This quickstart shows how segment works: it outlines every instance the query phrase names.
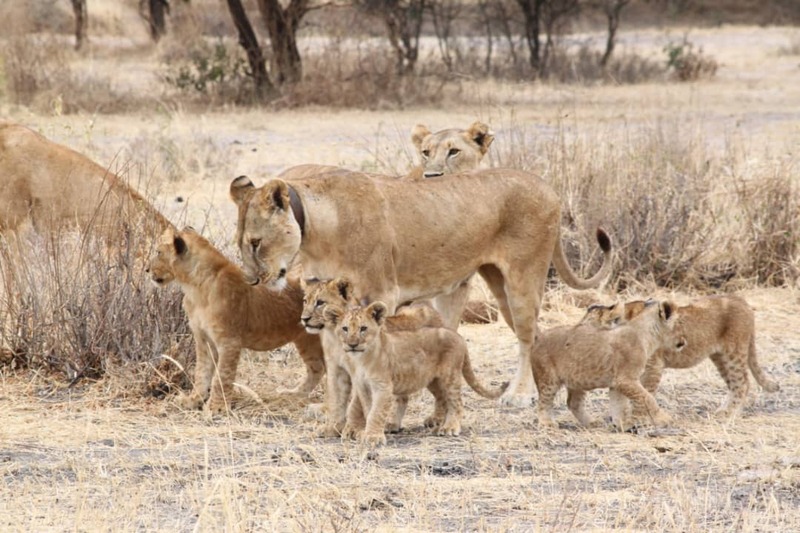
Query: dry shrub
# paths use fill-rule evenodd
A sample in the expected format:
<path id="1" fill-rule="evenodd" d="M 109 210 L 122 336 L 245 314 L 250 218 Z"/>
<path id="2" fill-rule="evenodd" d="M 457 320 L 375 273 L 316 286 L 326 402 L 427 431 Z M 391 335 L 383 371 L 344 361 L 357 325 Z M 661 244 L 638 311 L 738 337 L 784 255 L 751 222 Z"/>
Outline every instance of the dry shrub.
<path id="1" fill-rule="evenodd" d="M 555 48 L 549 59 L 544 79 L 567 84 L 595 84 L 602 83 L 633 84 L 664 80 L 665 68 L 657 62 L 632 53 L 615 54 L 604 68 L 601 64 L 602 52 L 583 44 L 574 52 L 559 47 Z"/>
<path id="2" fill-rule="evenodd" d="M 127 227 L 122 219 L 117 222 L 119 231 L 113 239 L 97 233 L 94 225 L 81 231 L 65 229 L 50 233 L 0 241 L 2 320 L 2 345 L 15 366 L 53 374 L 72 383 L 83 378 L 99 378 L 111 368 L 127 376 L 131 390 L 161 392 L 177 383 L 174 362 L 164 365 L 162 354 L 167 354 L 184 368 L 189 365 L 192 343 L 181 306 L 179 291 L 153 288 L 144 271 L 146 259 L 155 236 Z"/>
<path id="3" fill-rule="evenodd" d="M 68 114 L 82 111 L 111 113 L 128 111 L 142 108 L 154 100 L 148 96 L 136 96 L 128 92 L 120 92 L 113 87 L 112 79 L 107 76 L 76 72 L 69 64 L 75 56 L 72 46 L 67 44 L 67 38 L 52 36 L 30 35 L 8 38 L 4 50 L 0 53 L 8 92 L 15 103 L 31 107 L 38 112 L 61 114 Z"/>
<path id="4" fill-rule="evenodd" d="M 718 64 L 716 60 L 703 54 L 702 48 L 695 49 L 694 45 L 685 38 L 679 43 L 670 43 L 663 49 L 667 56 L 667 68 L 672 79 L 680 82 L 695 81 L 702 79 L 708 79 L 714 77 L 718 68 Z"/>
<path id="5" fill-rule="evenodd" d="M 732 147 L 721 157 L 710 150 L 709 144 L 677 122 L 628 132 L 619 140 L 619 132 L 602 135 L 606 142 L 596 143 L 598 133 L 579 135 L 563 126 L 555 136 L 537 141 L 535 146 L 515 144 L 513 154 L 539 153 L 539 157 L 526 165 L 552 183 L 562 198 L 562 234 L 572 264 L 581 266 L 586 274 L 596 269 L 600 258 L 592 234 L 599 224 L 611 233 L 618 251 L 613 284 L 620 290 L 631 284 L 644 282 L 672 288 L 712 289 L 728 285 L 733 288 L 758 284 L 773 286 L 792 285 L 800 276 L 798 261 L 800 254 L 800 185 L 792 162 L 777 160 L 756 167 Z M 512 167 L 517 159 L 504 160 L 508 153 L 498 149 L 494 164 Z M 517 134 L 518 141 L 534 137 Z"/>

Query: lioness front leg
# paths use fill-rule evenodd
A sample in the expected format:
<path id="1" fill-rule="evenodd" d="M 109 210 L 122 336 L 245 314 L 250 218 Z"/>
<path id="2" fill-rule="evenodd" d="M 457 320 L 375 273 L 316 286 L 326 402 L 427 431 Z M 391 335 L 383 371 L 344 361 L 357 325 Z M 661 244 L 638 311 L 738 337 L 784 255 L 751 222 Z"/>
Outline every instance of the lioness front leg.
<path id="1" fill-rule="evenodd" d="M 192 390 L 189 394 L 181 393 L 175 401 L 182 408 L 188 410 L 196 410 L 201 408 L 208 397 L 214 372 L 214 359 L 212 356 L 212 348 L 199 332 L 193 330 L 195 343 L 195 349 L 196 357 L 194 379 Z"/>
<path id="2" fill-rule="evenodd" d="M 383 387 L 372 390 L 372 403 L 367 414 L 365 429 L 361 439 L 364 444 L 371 445 L 386 444 L 385 427 L 387 418 L 392 405 L 393 396 L 388 387 L 386 388 Z"/>
<path id="3" fill-rule="evenodd" d="M 225 341 L 218 346 L 219 355 L 212 384 L 210 396 L 208 402 L 208 408 L 211 413 L 222 413 L 228 411 L 233 402 L 233 385 L 236 375 L 241 349 L 240 344 L 236 341 Z"/>

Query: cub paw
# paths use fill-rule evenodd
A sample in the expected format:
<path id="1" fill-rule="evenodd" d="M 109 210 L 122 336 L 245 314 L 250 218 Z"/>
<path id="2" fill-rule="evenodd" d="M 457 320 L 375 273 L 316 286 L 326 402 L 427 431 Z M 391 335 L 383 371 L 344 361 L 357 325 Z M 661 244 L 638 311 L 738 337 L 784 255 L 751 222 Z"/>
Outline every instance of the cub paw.
<path id="1" fill-rule="evenodd" d="M 182 393 L 177 397 L 175 401 L 177 405 L 181 408 L 185 410 L 197 410 L 203 407 L 204 399 L 200 395 L 194 393 L 188 394 Z"/>
<path id="2" fill-rule="evenodd" d="M 381 433 L 365 433 L 361 438 L 362 444 L 369 446 L 385 445 L 387 441 L 385 434 Z"/>
<path id="3" fill-rule="evenodd" d="M 507 392 L 500 397 L 499 402 L 501 406 L 514 407 L 530 407 L 533 402 L 533 396 L 530 394 L 511 394 Z"/>

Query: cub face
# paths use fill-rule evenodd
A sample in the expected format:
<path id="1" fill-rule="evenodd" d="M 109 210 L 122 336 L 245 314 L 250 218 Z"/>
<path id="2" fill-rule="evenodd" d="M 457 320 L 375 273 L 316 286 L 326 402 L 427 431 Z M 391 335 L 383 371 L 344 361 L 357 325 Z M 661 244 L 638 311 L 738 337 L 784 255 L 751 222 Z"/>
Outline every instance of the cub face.
<path id="1" fill-rule="evenodd" d="M 326 323 L 331 324 L 335 329 L 337 336 L 341 342 L 345 352 L 354 356 L 358 356 L 369 350 L 374 345 L 386 318 L 388 309 L 383 302 L 375 302 L 366 307 L 353 306 L 345 310 L 339 307 L 331 305 L 326 307 L 324 313 Z"/>
<path id="2" fill-rule="evenodd" d="M 411 139 L 417 150 L 421 160 L 424 178 L 432 178 L 444 175 L 467 171 L 477 168 L 495 137 L 486 124 L 479 122 L 474 122 L 467 130 L 455 129 L 448 129 L 433 133 L 425 125 L 418 125 L 412 130 Z"/>
<path id="3" fill-rule="evenodd" d="M 157 286 L 164 286 L 175 280 L 175 268 L 176 262 L 181 260 L 187 255 L 188 247 L 185 240 L 180 233 L 168 228 L 161 236 L 151 257 L 145 270 L 150 276 L 151 281 Z"/>
<path id="4" fill-rule="evenodd" d="M 352 288 L 350 282 L 342 277 L 331 280 L 320 280 L 314 278 L 306 280 L 302 280 L 301 284 L 304 294 L 301 322 L 307 333 L 318 334 L 325 326 L 324 310 L 330 304 L 343 308 L 347 306 L 352 294 Z"/>
<path id="5" fill-rule="evenodd" d="M 624 303 L 618 302 L 608 306 L 596 304 L 589 307 L 580 322 L 582 324 L 590 324 L 607 329 L 611 329 L 631 320 L 639 315 L 646 309 L 656 302 L 651 299 L 647 300 L 640 300 Z"/>

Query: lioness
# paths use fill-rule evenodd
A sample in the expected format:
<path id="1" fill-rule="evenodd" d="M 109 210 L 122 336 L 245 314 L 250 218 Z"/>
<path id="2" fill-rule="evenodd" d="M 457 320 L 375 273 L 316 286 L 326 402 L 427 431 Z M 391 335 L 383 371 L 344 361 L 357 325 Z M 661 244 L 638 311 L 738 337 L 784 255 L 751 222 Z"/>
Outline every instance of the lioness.
<path id="1" fill-rule="evenodd" d="M 424 179 L 438 177 L 448 174 L 454 174 L 478 168 L 480 162 L 487 152 L 494 139 L 494 135 L 486 124 L 479 122 L 475 122 L 465 130 L 459 129 L 447 129 L 432 133 L 426 126 L 419 124 L 412 129 L 411 139 L 418 152 L 421 162 L 421 168 L 419 172 L 411 172 L 412 177 L 418 175 Z"/>
<path id="2" fill-rule="evenodd" d="M 370 445 L 386 443 L 384 428 L 394 397 L 405 401 L 409 395 L 426 387 L 436 398 L 435 413 L 424 422 L 426 426 L 434 428 L 438 435 L 460 435 L 463 412 L 461 393 L 462 374 L 472 389 L 482 396 L 492 399 L 499 397 L 505 388 L 490 391 L 478 382 L 471 366 L 465 341 L 453 330 L 440 327 L 425 327 L 409 331 L 388 331 L 384 326 L 388 312 L 387 306 L 381 302 L 375 302 L 366 307 L 353 306 L 346 310 L 334 305 L 328 305 L 324 312 L 325 322 L 334 327 L 351 369 L 354 393 L 347 410 L 347 422 L 342 437 L 357 436 L 363 429 L 362 441 Z"/>
<path id="3" fill-rule="evenodd" d="M 723 417 L 731 417 L 737 414 L 746 400 L 749 388 L 748 367 L 756 380 L 767 392 L 777 392 L 780 388 L 777 383 L 769 379 L 759 365 L 755 345 L 755 323 L 753 311 L 744 299 L 736 295 L 710 296 L 695 300 L 692 304 L 677 308 L 677 319 L 674 326 L 675 335 L 685 340 L 685 347 L 679 351 L 667 348 L 659 350 L 649 359 L 642 378 L 643 386 L 654 394 L 660 382 L 664 368 L 689 368 L 695 366 L 707 358 L 711 359 L 728 387 L 729 393 L 725 403 L 719 407 L 718 414 Z M 595 311 L 595 321 L 607 324 L 622 320 L 630 320 L 642 312 L 642 303 L 634 301 Z"/>
<path id="4" fill-rule="evenodd" d="M 340 436 L 346 421 L 346 412 L 352 389 L 351 373 L 352 369 L 333 328 L 326 325 L 323 313 L 327 306 L 332 305 L 342 307 L 355 303 L 352 293 L 352 286 L 348 280 L 341 278 L 330 280 L 319 280 L 315 279 L 303 280 L 304 302 L 301 321 L 307 332 L 314 334 L 320 334 L 326 363 L 327 377 L 326 399 L 327 411 L 326 423 L 320 436 Z M 387 318 L 386 327 L 388 331 L 411 330 L 426 326 L 442 327 L 443 323 L 440 315 L 431 307 L 424 305 L 414 305 L 401 308 L 396 315 Z M 391 432 L 400 431 L 408 397 L 397 399 L 395 417 L 388 427 Z"/>
<path id="5" fill-rule="evenodd" d="M 138 193 L 126 184 L 124 180 L 79 153 L 47 139 L 24 126 L 9 122 L 0 122 L 0 232 L 46 231 L 67 226 L 89 227 L 96 228 L 103 234 L 118 228 L 134 231 L 153 237 L 172 225 L 166 218 Z"/>
<path id="6" fill-rule="evenodd" d="M 611 243 L 607 233 L 598 229 L 597 238 L 605 257 L 601 269 L 589 279 L 579 279 L 569 266 L 560 244 L 560 202 L 551 187 L 530 173 L 509 169 L 493 169 L 458 174 L 420 182 L 376 180 L 354 171 L 343 180 L 341 174 L 322 173 L 312 178 L 288 182 L 274 178 L 257 190 L 248 177 L 242 175 L 231 182 L 230 193 L 239 209 L 237 240 L 246 271 L 255 284 L 260 280 L 280 287 L 292 263 L 299 259 L 306 276 L 329 278 L 340 275 L 352 280 L 358 300 L 385 301 L 391 315 L 400 304 L 451 293 L 477 272 L 486 280 L 507 323 L 514 329 L 519 342 L 518 371 L 503 399 L 506 404 L 530 405 L 533 389 L 530 368 L 530 351 L 536 336 L 536 325 L 550 262 L 570 287 L 582 289 L 598 286 L 611 270 Z M 462 309 L 440 309 L 446 325 L 454 323 Z"/>
<path id="7" fill-rule="evenodd" d="M 286 291 L 272 292 L 265 286 L 253 286 L 247 283 L 241 269 L 229 260 L 204 238 L 190 229 L 177 232 L 168 228 L 161 237 L 147 270 L 156 285 L 162 286 L 174 281 L 179 284 L 184 294 L 183 305 L 195 340 L 196 362 L 194 385 L 190 394 L 181 396 L 177 402 L 186 409 L 199 409 L 208 398 L 208 407 L 213 412 L 225 411 L 230 404 L 233 384 L 242 348 L 260 351 L 272 350 L 290 342 L 294 343 L 307 368 L 307 377 L 303 383 L 285 393 L 308 395 L 319 382 L 324 371 L 324 360 L 319 337 L 306 333 L 299 321 L 302 305 L 302 296 L 298 281 L 290 280 Z"/>
<path id="8" fill-rule="evenodd" d="M 659 304 L 651 302 L 642 313 L 628 322 L 612 329 L 601 329 L 589 324 L 551 329 L 541 335 L 531 353 L 532 373 L 539 393 L 538 408 L 539 423 L 543 426 L 555 426 L 552 414 L 554 397 L 563 385 L 568 389 L 567 406 L 581 425 L 589 425 L 593 421 L 584 411 L 583 401 L 586 391 L 598 388 L 609 388 L 612 420 L 619 429 L 626 429 L 628 424 L 625 398 L 630 399 L 636 409 L 650 416 L 655 425 L 666 425 L 671 418 L 659 408 L 653 397 L 642 385 L 639 379 L 650 356 L 659 348 L 665 346 L 673 347 L 679 343 L 671 332 L 675 319 L 673 305 L 667 302 Z"/>

